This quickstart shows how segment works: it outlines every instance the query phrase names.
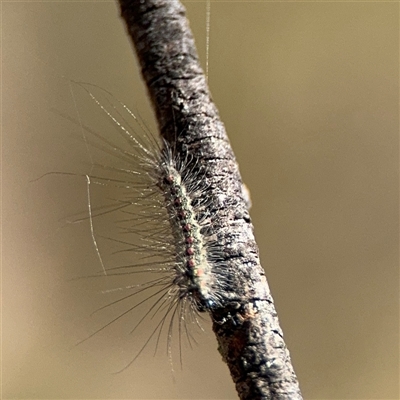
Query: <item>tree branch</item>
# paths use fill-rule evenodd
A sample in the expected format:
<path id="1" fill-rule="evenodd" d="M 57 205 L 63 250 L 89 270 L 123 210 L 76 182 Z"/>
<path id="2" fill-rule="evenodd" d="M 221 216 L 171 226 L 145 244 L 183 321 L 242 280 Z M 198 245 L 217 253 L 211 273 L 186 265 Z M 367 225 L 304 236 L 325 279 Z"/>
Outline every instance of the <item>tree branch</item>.
<path id="1" fill-rule="evenodd" d="M 156 114 L 161 134 L 181 158 L 185 159 L 189 153 L 200 165 L 206 167 L 208 184 L 206 192 L 215 236 L 223 249 L 224 273 L 229 279 L 229 285 L 220 290 L 221 306 L 209 308 L 221 355 L 228 365 L 240 399 L 302 399 L 298 383 L 282 333 L 264 272 L 261 266 L 238 167 L 225 130 L 209 92 L 204 74 L 201 68 L 194 42 L 183 7 L 178 0 L 119 0 L 122 15 L 135 48 Z"/>

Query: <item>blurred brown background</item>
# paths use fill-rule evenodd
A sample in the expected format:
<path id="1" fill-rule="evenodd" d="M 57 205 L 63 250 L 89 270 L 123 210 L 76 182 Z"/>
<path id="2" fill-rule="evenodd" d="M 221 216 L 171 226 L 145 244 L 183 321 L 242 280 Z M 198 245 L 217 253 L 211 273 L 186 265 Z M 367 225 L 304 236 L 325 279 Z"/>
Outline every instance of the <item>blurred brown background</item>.
<path id="1" fill-rule="evenodd" d="M 303 393 L 306 399 L 398 399 L 399 355 L 398 103 L 399 83 L 399 4 L 380 2 L 211 2 L 211 22 L 209 84 L 234 148 L 244 180 L 251 191 L 253 206 L 251 212 L 264 266 Z M 183 371 L 178 364 L 174 376 L 163 346 L 155 358 L 151 345 L 138 361 L 120 374 L 112 374 L 126 365 L 146 338 L 146 332 L 129 336 L 131 325 L 117 324 L 79 346 L 74 346 L 113 315 L 89 316 L 103 302 L 98 283 L 70 279 L 100 270 L 87 223 L 65 226 L 63 220 L 87 207 L 85 178 L 55 175 L 29 182 L 50 171 L 87 173 L 88 156 L 84 144 L 73 139 L 76 126 L 52 112 L 52 108 L 76 117 L 76 112 L 64 76 L 101 85 L 129 105 L 137 107 L 145 119 L 152 119 L 144 88 L 114 2 L 8 2 L 2 4 L 3 82 L 3 344 L 3 398 L 143 398 L 154 399 L 237 398 L 226 366 L 221 362 L 209 324 L 193 350 L 185 347 Z M 205 2 L 185 2 L 203 64 L 205 60 Z M 84 123 L 95 126 L 100 122 L 88 116 Z"/>

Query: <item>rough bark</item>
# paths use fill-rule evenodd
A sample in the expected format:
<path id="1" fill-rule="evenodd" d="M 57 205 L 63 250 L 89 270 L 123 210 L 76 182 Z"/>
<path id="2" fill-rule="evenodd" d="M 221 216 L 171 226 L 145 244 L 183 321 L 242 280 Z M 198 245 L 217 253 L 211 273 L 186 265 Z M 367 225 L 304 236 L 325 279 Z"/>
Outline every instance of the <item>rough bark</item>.
<path id="1" fill-rule="evenodd" d="M 156 114 L 161 134 L 183 159 L 189 153 L 202 165 L 207 165 L 208 188 L 206 193 L 213 216 L 213 229 L 224 250 L 224 265 L 231 284 L 220 295 L 223 300 L 223 307 L 209 309 L 222 357 L 228 365 L 240 399 L 302 399 L 296 377 L 278 320 L 263 268 L 260 264 L 258 248 L 255 241 L 238 167 L 222 122 L 208 90 L 206 79 L 200 65 L 192 34 L 187 21 L 184 8 L 178 0 L 119 0 L 122 15 L 135 48 Z"/>

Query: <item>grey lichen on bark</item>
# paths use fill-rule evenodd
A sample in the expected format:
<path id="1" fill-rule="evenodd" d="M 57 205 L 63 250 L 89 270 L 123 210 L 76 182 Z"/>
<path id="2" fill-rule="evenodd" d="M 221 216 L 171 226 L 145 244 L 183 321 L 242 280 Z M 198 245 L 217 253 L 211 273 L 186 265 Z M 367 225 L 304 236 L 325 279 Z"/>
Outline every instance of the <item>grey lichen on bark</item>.
<path id="1" fill-rule="evenodd" d="M 221 355 L 228 366 L 240 398 L 245 399 L 302 399 L 298 383 L 278 320 L 263 268 L 260 263 L 258 248 L 256 244 L 238 167 L 225 130 L 209 92 L 205 76 L 200 65 L 192 34 L 182 4 L 177 0 L 119 0 L 121 13 L 135 48 L 152 103 L 154 107 L 161 135 L 183 160 L 189 156 L 206 169 L 207 188 L 206 192 L 214 233 L 223 250 L 224 275 L 229 276 L 229 283 L 218 295 L 222 300 L 218 306 L 209 308 Z"/>

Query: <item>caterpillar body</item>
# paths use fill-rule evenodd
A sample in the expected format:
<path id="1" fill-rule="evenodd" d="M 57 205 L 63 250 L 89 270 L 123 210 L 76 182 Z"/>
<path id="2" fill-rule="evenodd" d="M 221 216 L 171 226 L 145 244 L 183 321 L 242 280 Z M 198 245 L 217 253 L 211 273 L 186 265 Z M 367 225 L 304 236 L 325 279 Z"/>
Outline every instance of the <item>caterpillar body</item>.
<path id="1" fill-rule="evenodd" d="M 210 201 L 203 195 L 209 184 L 207 178 L 207 166 L 201 164 L 188 153 L 184 159 L 178 158 L 174 149 L 167 142 L 156 139 L 149 131 L 147 127 L 131 110 L 105 90 L 94 85 L 78 82 L 72 82 L 85 90 L 100 111 L 107 116 L 118 132 L 118 138 L 123 140 L 126 144 L 119 144 L 100 133 L 85 128 L 84 139 L 88 145 L 106 152 L 124 164 L 117 167 L 92 162 L 92 170 L 88 177 L 88 192 L 92 183 L 120 188 L 118 199 L 110 205 L 91 211 L 90 220 L 112 212 L 119 212 L 129 216 L 119 221 L 120 230 L 139 239 L 139 243 L 113 238 L 108 238 L 123 245 L 133 260 L 131 264 L 103 269 L 107 276 L 125 275 L 130 281 L 124 287 L 132 292 L 102 307 L 98 311 L 130 299 L 139 293 L 148 292 L 147 298 L 132 305 L 85 339 L 86 340 L 143 304 L 150 304 L 144 315 L 135 325 L 132 332 L 147 319 L 153 319 L 157 314 L 162 316 L 142 348 L 131 362 L 137 358 L 153 337 L 157 335 L 157 344 L 164 329 L 168 331 L 168 350 L 170 354 L 172 332 L 176 323 L 180 335 L 185 332 L 190 341 L 191 334 L 187 324 L 200 325 L 199 313 L 223 306 L 224 299 L 221 295 L 230 284 L 224 269 L 223 247 L 215 238 Z M 138 285 L 129 277 L 141 272 L 147 277 L 156 274 L 155 278 Z M 143 131 L 142 137 L 133 131 L 131 120 Z"/>

